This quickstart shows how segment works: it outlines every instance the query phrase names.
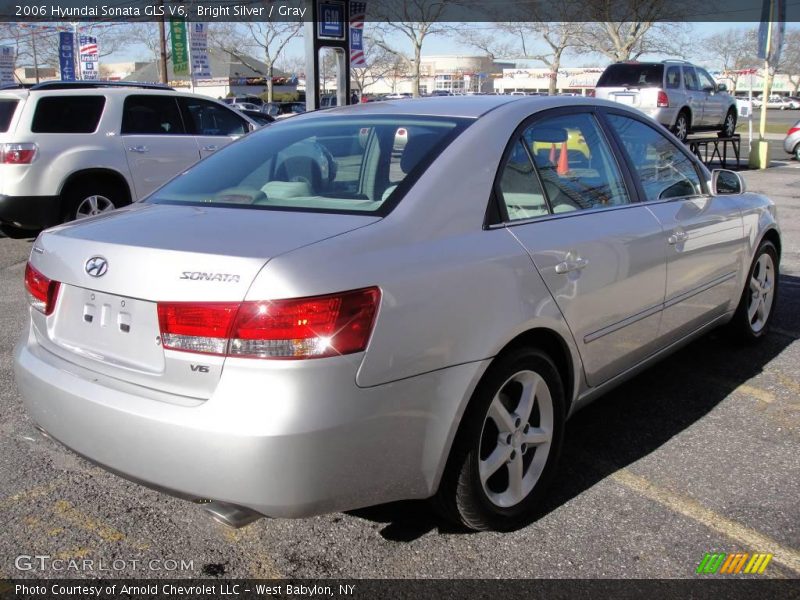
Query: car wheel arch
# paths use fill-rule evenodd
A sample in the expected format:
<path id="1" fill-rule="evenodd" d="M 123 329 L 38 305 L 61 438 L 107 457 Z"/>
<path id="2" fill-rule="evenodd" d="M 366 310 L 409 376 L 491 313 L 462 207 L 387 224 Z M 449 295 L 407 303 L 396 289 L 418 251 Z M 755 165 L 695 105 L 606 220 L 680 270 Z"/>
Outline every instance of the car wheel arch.
<path id="1" fill-rule="evenodd" d="M 79 184 L 86 180 L 93 180 L 102 179 L 104 183 L 118 187 L 125 194 L 125 205 L 133 201 L 133 195 L 131 190 L 131 186 L 123 174 L 115 170 L 106 168 L 93 168 L 91 169 L 84 169 L 70 174 L 63 183 L 59 192 L 59 196 L 63 196 L 71 187 Z"/>

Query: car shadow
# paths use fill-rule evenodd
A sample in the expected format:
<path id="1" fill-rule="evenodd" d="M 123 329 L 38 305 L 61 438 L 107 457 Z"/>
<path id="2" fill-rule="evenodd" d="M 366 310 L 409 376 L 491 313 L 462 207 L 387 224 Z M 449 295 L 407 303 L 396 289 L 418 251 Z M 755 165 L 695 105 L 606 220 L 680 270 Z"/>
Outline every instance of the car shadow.
<path id="1" fill-rule="evenodd" d="M 609 393 L 573 416 L 568 422 L 559 469 L 544 502 L 529 522 L 535 521 L 571 500 L 615 472 L 648 455 L 705 416 L 740 385 L 762 372 L 769 363 L 800 336 L 800 277 L 781 275 L 778 303 L 770 334 L 757 344 L 746 345 L 732 339 L 724 329 L 712 331 Z M 347 512 L 353 516 L 385 525 L 379 532 L 384 539 L 399 542 L 410 542 L 434 530 L 443 533 L 469 533 L 438 516 L 427 501 L 402 501 Z"/>

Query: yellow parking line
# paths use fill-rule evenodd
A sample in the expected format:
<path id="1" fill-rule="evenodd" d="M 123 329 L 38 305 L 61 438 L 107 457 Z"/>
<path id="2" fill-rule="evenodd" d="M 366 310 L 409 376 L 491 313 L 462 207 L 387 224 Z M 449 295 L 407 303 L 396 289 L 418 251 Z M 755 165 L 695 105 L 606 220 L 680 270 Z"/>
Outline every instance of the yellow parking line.
<path id="1" fill-rule="evenodd" d="M 60 486 L 60 482 L 54 482 L 48 484 L 35 487 L 18 493 L 0 500 L 0 510 L 6 509 L 24 500 L 31 500 L 49 494 Z"/>
<path id="2" fill-rule="evenodd" d="M 621 468 L 610 476 L 616 482 L 664 506 L 730 538 L 751 549 L 774 554 L 773 560 L 783 565 L 795 573 L 800 574 L 800 552 L 787 546 L 782 545 L 770 537 L 727 518 L 703 506 L 696 501 L 660 487 L 641 477 Z"/>
<path id="3" fill-rule="evenodd" d="M 711 376 L 707 379 L 718 386 L 728 388 L 732 388 L 730 394 L 741 393 L 752 397 L 760 401 L 768 404 L 774 402 L 775 398 L 771 392 L 749 384 L 737 384 L 724 378 Z"/>
<path id="4" fill-rule="evenodd" d="M 791 390 L 800 395 L 800 384 L 789 377 L 786 376 L 781 373 L 774 373 L 774 374 L 783 386 Z"/>
<path id="5" fill-rule="evenodd" d="M 96 535 L 105 541 L 110 542 L 116 542 L 125 541 L 135 548 L 142 550 L 149 548 L 151 544 L 131 542 L 125 534 L 108 525 L 77 510 L 73 505 L 66 501 L 62 500 L 56 502 L 53 508 L 53 512 L 70 523 L 86 531 Z"/>

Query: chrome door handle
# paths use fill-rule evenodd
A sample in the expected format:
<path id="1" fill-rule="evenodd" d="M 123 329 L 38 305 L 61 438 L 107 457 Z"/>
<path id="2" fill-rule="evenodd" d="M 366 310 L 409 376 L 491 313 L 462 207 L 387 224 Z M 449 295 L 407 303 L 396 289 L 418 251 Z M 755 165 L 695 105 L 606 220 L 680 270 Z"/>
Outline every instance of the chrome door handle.
<path id="1" fill-rule="evenodd" d="M 687 233 L 680 231 L 682 232 L 676 232 L 667 238 L 668 244 L 675 245 L 686 240 L 688 237 Z"/>
<path id="2" fill-rule="evenodd" d="M 139 153 L 145 153 L 149 152 L 149 148 L 145 146 L 133 146 L 128 148 L 129 151 Z"/>
<path id="3" fill-rule="evenodd" d="M 208 145 L 203 147 L 202 146 L 202 151 L 211 152 L 218 150 L 219 146 L 215 145 Z"/>
<path id="4" fill-rule="evenodd" d="M 587 266 L 589 262 L 588 259 L 580 258 L 571 260 L 565 261 L 556 265 L 555 268 L 556 273 L 560 274 L 564 274 L 569 272 L 581 270 Z"/>

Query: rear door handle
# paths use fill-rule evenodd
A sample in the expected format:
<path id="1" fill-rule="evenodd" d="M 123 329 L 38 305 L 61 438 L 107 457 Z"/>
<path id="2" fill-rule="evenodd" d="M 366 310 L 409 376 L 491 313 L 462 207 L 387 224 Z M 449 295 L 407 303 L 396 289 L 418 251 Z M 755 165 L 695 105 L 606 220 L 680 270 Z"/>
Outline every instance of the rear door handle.
<path id="1" fill-rule="evenodd" d="M 129 151 L 139 153 L 145 153 L 149 152 L 149 148 L 145 146 L 133 146 L 128 148 Z"/>
<path id="2" fill-rule="evenodd" d="M 569 272 L 581 270 L 587 266 L 589 262 L 588 259 L 581 258 L 577 258 L 571 260 L 565 261 L 556 265 L 555 268 L 556 273 L 560 274 L 564 274 Z"/>
<path id="3" fill-rule="evenodd" d="M 215 145 L 208 145 L 203 147 L 202 146 L 202 151 L 211 152 L 218 150 L 219 146 Z"/>
<path id="4" fill-rule="evenodd" d="M 667 238 L 668 244 L 673 245 L 683 242 L 688 238 L 688 233 L 681 231 L 674 233 Z"/>

